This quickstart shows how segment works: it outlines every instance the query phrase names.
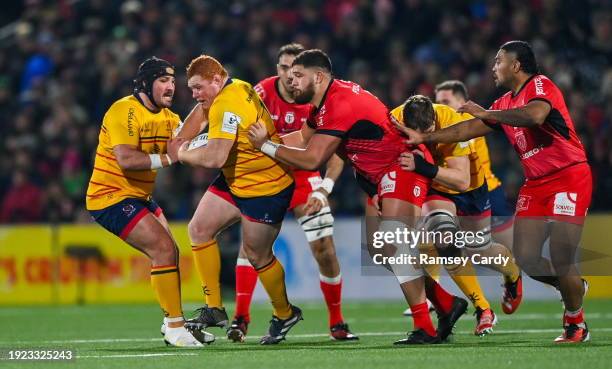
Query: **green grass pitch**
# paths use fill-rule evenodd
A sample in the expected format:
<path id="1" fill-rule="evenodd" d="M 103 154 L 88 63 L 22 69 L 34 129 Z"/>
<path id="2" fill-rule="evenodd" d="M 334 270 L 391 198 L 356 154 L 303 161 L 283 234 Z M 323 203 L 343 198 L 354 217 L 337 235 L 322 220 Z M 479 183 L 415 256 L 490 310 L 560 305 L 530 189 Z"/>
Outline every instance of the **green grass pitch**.
<path id="1" fill-rule="evenodd" d="M 410 319 L 400 316 L 405 306 L 400 301 L 364 302 L 345 301 L 344 313 L 353 331 L 361 336 L 361 341 L 348 343 L 332 342 L 328 338 L 325 306 L 321 303 L 306 302 L 298 305 L 303 309 L 305 319 L 292 330 L 285 341 L 275 346 L 260 347 L 257 340 L 266 332 L 271 312 L 268 304 L 253 305 L 252 320 L 247 343 L 238 344 L 229 342 L 218 327 L 209 330 L 217 336 L 217 342 L 200 349 L 178 349 L 165 346 L 159 333 L 161 319 L 159 309 L 154 305 L 113 305 L 46 307 L 0 307 L 0 350 L 10 348 L 70 348 L 76 350 L 77 358 L 70 362 L 30 362 L 0 361 L 0 368 L 188 368 L 192 369 L 249 368 L 403 368 L 434 369 L 453 368 L 612 368 L 612 300 L 588 300 L 585 305 L 587 319 L 592 335 L 592 341 L 583 345 L 564 346 L 554 345 L 552 341 L 560 332 L 561 306 L 558 301 L 535 302 L 527 300 L 513 316 L 498 315 L 500 319 L 493 335 L 482 338 L 472 335 L 474 324 L 473 315 L 466 316 L 459 321 L 451 343 L 425 347 L 394 347 L 391 342 L 404 336 L 411 327 Z"/>

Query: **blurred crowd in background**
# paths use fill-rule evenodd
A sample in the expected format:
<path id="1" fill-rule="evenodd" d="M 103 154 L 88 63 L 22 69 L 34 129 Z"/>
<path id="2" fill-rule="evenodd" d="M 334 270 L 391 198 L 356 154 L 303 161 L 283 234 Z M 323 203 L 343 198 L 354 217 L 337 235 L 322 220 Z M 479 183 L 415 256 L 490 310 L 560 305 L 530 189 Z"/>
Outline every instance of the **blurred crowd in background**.
<path id="1" fill-rule="evenodd" d="M 291 42 L 325 50 L 331 56 L 335 77 L 358 82 L 392 108 L 414 93 L 432 96 L 435 85 L 448 78 L 466 81 L 472 99 L 485 107 L 504 92 L 494 87 L 491 70 L 493 57 L 501 43 L 513 39 L 528 40 L 533 46 L 541 68 L 563 91 L 572 116 L 593 168 L 595 188 L 592 211 L 612 211 L 612 8 L 607 0 L 564 1 L 556 0 L 506 1 L 379 0 L 275 1 L 253 0 L 198 1 L 128 0 L 55 1 L 30 0 L 5 4 L 0 21 L 0 223 L 33 222 L 90 222 L 83 203 L 103 115 L 114 100 L 132 93 L 132 80 L 141 61 L 153 55 L 170 60 L 179 70 L 173 110 L 184 117 L 194 104 L 183 73 L 190 60 L 203 53 L 214 56 L 224 64 L 232 76 L 254 83 L 275 73 L 276 53 L 281 45 Z M 215 172 L 176 166 L 160 171 L 155 196 L 170 220 L 188 219 Z M 502 137 L 492 136 L 489 140 L 494 172 L 502 179 L 509 199 L 513 201 L 523 179 L 516 155 Z M 332 198 L 337 215 L 360 215 L 363 208 L 363 199 L 350 170 L 346 168 Z"/>

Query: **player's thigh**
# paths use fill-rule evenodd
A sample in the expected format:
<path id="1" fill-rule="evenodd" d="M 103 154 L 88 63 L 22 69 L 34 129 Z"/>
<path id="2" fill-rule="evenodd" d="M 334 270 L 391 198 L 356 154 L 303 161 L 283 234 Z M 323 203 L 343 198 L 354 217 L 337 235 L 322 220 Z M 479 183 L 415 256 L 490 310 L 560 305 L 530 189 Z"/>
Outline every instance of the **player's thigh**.
<path id="1" fill-rule="evenodd" d="M 160 253 L 175 253 L 175 244 L 169 232 L 160 222 L 153 213 L 148 213 L 138 221 L 125 239 L 126 242 L 135 248 L 141 251 L 150 257 L 152 257 Z"/>
<path id="2" fill-rule="evenodd" d="M 218 233 L 240 220 L 240 210 L 233 204 L 210 191 L 206 191 L 199 203 L 188 226 L 190 237 L 192 242 L 197 243 L 207 242 L 215 237 Z"/>
<path id="3" fill-rule="evenodd" d="M 549 225 L 544 217 L 516 217 L 514 225 L 514 242 L 513 253 L 520 265 L 521 264 L 537 263 L 542 256 L 542 250 L 545 242 L 549 235 Z"/>
<path id="4" fill-rule="evenodd" d="M 257 268 L 264 266 L 272 257 L 272 246 L 280 231 L 282 223 L 269 224 L 253 221 L 246 216 L 243 216 L 241 220 L 242 228 L 242 232 L 243 246 L 246 253 L 254 267 Z"/>
<path id="5" fill-rule="evenodd" d="M 550 222 L 550 248 L 551 260 L 556 271 L 561 275 L 565 275 L 569 270 L 568 268 L 576 263 L 576 257 L 578 252 L 583 226 L 580 224 L 576 224 L 568 222 L 559 221 Z"/>

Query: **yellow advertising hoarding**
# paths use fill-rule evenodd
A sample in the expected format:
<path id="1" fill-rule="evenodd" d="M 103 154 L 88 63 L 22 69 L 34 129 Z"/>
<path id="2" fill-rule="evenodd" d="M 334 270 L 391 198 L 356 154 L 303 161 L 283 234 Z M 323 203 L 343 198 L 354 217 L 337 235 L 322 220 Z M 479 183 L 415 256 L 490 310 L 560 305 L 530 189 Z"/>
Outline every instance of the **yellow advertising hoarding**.
<path id="1" fill-rule="evenodd" d="M 0 305 L 47 303 L 81 303 L 140 302 L 154 301 L 155 297 L 150 285 L 150 263 L 148 258 L 126 244 L 120 239 L 97 225 L 65 225 L 54 228 L 47 226 L 28 226 L 0 227 Z M 186 224 L 172 224 L 172 230 L 180 249 L 180 266 L 182 286 L 182 295 L 184 300 L 201 300 L 201 287 L 194 270 Z"/>

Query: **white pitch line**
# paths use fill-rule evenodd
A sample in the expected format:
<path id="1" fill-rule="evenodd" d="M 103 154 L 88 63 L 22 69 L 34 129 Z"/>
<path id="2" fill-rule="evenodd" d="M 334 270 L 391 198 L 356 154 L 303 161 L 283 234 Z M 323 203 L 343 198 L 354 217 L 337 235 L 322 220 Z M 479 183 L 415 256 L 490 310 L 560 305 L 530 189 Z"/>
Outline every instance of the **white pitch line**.
<path id="1" fill-rule="evenodd" d="M 0 341 L 0 344 L 17 344 L 21 345 L 26 344 L 68 344 L 91 343 L 115 343 L 138 342 L 161 342 L 161 338 L 125 338 L 117 339 L 107 338 L 105 339 L 77 340 L 62 340 L 40 341 Z M 531 334 L 542 333 L 552 333 L 561 332 L 562 328 L 551 328 L 547 329 L 495 329 L 493 334 L 506 334 L 527 333 Z M 405 335 L 407 331 L 391 331 L 387 332 L 356 332 L 360 336 L 386 336 Z M 289 334 L 287 338 L 312 338 L 329 337 L 328 333 L 316 333 L 312 334 Z M 593 332 L 612 332 L 612 327 L 607 327 L 603 328 L 597 328 L 590 330 Z M 456 334 L 467 335 L 473 335 L 473 331 L 457 331 Z M 248 336 L 247 340 L 259 340 L 259 336 Z M 219 340 L 224 340 L 225 336 L 218 336 Z"/>
<path id="2" fill-rule="evenodd" d="M 108 355 L 87 355 L 81 356 L 77 354 L 76 359 L 91 358 L 120 358 L 143 357 L 149 357 L 172 356 L 195 356 L 199 354 L 193 353 L 181 353 L 177 352 L 175 353 L 164 353 L 142 354 L 130 354 Z"/>
<path id="3" fill-rule="evenodd" d="M 501 321 L 539 320 L 543 320 L 547 319 L 554 320 L 559 320 L 561 317 L 561 313 L 557 314 L 531 313 L 527 314 L 507 315 L 498 315 Z M 387 322 L 396 323 L 405 322 L 408 317 L 397 317 L 396 317 L 355 319 L 349 318 L 345 321 L 348 323 L 376 323 Z M 612 319 L 612 313 L 586 313 L 587 320 L 608 319 Z M 459 320 L 471 320 L 474 318 L 468 315 L 464 315 Z"/>

